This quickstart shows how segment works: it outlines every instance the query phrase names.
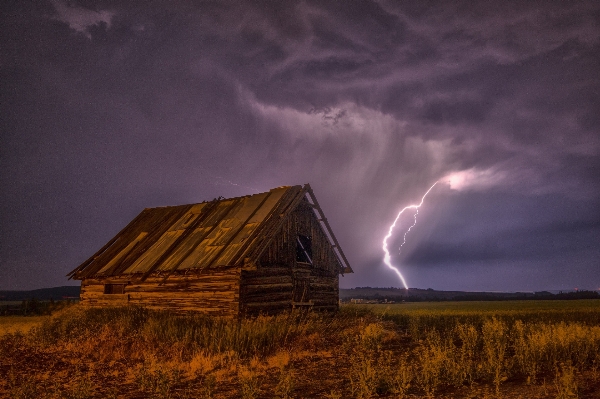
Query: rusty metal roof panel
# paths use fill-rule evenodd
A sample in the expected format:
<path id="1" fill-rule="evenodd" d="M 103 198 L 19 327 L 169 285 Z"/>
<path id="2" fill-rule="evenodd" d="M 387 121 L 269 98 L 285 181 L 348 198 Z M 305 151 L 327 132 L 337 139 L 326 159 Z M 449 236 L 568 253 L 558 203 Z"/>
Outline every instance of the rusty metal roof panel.
<path id="1" fill-rule="evenodd" d="M 205 227 L 200 227 L 193 230 L 188 238 L 179 245 L 177 247 L 173 252 L 157 269 L 159 271 L 171 271 L 178 270 L 181 266 L 190 256 L 194 251 L 206 238 L 205 238 L 212 226 L 207 226 Z"/>
<path id="2" fill-rule="evenodd" d="M 69 274 L 70 277 L 83 278 L 95 276 L 102 270 L 102 275 L 118 275 L 134 261 L 166 231 L 172 222 L 178 219 L 190 206 L 175 206 L 166 208 L 145 209 L 131 222 L 101 249 Z"/>
<path id="3" fill-rule="evenodd" d="M 276 189 L 267 193 L 263 193 L 247 197 L 243 197 L 221 221 L 218 227 L 205 238 L 204 243 L 199 244 L 181 264 L 177 269 L 201 268 L 231 264 L 243 243 L 252 233 L 267 217 L 286 191 L 285 189 Z M 165 271 L 169 267 L 165 265 Z"/>
<path id="4" fill-rule="evenodd" d="M 166 232 L 147 250 L 128 268 L 122 274 L 147 273 L 157 260 L 171 247 L 172 247 L 179 237 L 186 231 L 182 229 L 180 230 L 170 230 Z"/>
<path id="5" fill-rule="evenodd" d="M 299 186 L 278 187 L 265 193 L 229 199 L 217 200 L 198 204 L 146 209 L 104 247 L 93 256 L 69 274 L 72 278 L 103 277 L 128 274 L 172 273 L 176 271 L 225 265 L 231 265 L 244 260 L 239 257 L 251 248 L 257 240 L 257 232 L 270 229 L 264 229 L 265 224 L 273 213 L 281 211 L 283 202 L 289 202 L 289 196 L 299 192 Z"/>

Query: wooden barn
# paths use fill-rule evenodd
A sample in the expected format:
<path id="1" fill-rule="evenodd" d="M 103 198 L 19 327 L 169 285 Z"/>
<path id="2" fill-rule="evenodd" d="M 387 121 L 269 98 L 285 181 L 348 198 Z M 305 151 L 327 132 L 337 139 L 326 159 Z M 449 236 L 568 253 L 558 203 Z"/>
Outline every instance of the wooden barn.
<path id="1" fill-rule="evenodd" d="M 70 278 L 81 280 L 81 303 L 90 306 L 134 304 L 156 309 L 169 309 L 177 312 L 198 311 L 218 315 L 234 316 L 264 313 L 275 313 L 294 308 L 337 310 L 339 301 L 339 275 L 353 272 L 324 215 L 310 186 L 289 186 L 276 188 L 264 193 L 228 199 L 217 199 L 197 204 L 145 209 L 111 240 L 90 258 L 68 274 Z"/>

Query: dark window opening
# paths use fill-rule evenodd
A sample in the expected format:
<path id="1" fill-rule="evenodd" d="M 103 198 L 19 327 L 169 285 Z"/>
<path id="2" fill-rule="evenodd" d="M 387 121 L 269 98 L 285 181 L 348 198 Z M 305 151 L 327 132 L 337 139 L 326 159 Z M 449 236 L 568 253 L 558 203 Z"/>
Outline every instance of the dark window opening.
<path id="1" fill-rule="evenodd" d="M 311 238 L 307 236 L 301 235 L 297 235 L 297 245 L 296 260 L 297 262 L 308 263 L 312 265 L 312 245 Z"/>
<path id="2" fill-rule="evenodd" d="M 124 294 L 124 292 L 125 284 L 105 284 L 104 287 L 104 294 Z"/>

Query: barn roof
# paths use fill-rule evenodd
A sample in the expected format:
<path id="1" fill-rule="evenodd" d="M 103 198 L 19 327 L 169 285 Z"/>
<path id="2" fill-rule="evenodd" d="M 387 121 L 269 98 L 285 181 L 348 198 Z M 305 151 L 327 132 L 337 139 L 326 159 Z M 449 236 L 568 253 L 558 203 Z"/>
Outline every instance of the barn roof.
<path id="1" fill-rule="evenodd" d="M 173 273 L 220 266 L 238 266 L 255 263 L 281 227 L 284 219 L 308 194 L 312 201 L 311 205 L 316 211 L 337 257 L 341 274 L 352 271 L 310 187 L 307 183 L 305 186 L 288 186 L 276 188 L 264 193 L 227 199 L 221 199 L 195 204 L 145 209 L 99 251 L 67 275 L 73 279 L 96 278 L 125 275 L 138 275 L 143 279 L 154 273 L 169 275 Z"/>

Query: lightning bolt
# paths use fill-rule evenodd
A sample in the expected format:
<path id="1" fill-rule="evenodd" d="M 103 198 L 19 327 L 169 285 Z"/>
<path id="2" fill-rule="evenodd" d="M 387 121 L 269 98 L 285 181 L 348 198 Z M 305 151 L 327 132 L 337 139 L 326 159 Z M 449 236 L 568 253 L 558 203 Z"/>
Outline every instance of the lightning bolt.
<path id="1" fill-rule="evenodd" d="M 412 226 L 405 232 L 404 237 L 404 241 L 402 245 L 406 242 L 406 235 L 415 224 L 416 226 L 416 217 L 418 210 L 422 205 L 426 197 L 433 188 L 438 182 L 437 180 L 427 191 L 423 196 L 419 204 L 417 205 L 411 205 L 407 206 L 400 211 L 392 224 L 389 228 L 388 234 L 384 237 L 383 242 L 382 248 L 385 254 L 384 257 L 384 262 L 390 269 L 394 270 L 402 282 L 405 288 L 408 289 L 408 286 L 405 280 L 400 271 L 396 267 L 392 265 L 390 253 L 389 253 L 387 241 L 391 236 L 394 228 L 398 220 L 405 210 L 410 209 L 414 209 L 416 210 L 414 222 Z"/>
<path id="2" fill-rule="evenodd" d="M 414 215 L 414 221 L 413 223 L 404 234 L 403 241 L 399 248 L 399 252 L 403 246 L 406 242 L 406 239 L 407 235 L 416 224 L 417 223 L 418 207 Z"/>

